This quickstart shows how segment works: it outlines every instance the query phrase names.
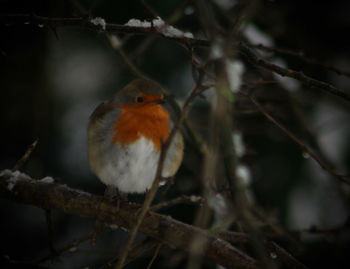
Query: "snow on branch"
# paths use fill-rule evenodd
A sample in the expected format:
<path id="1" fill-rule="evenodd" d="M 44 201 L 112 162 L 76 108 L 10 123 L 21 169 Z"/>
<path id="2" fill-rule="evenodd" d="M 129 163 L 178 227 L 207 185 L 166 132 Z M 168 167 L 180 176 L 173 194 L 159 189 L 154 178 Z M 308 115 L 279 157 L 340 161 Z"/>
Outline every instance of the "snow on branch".
<path id="1" fill-rule="evenodd" d="M 114 204 L 102 199 L 98 196 L 92 194 L 67 187 L 67 186 L 54 183 L 50 179 L 46 178 L 42 180 L 34 180 L 27 175 L 16 171 L 5 170 L 0 173 L 0 197 L 6 199 L 47 209 L 57 209 L 78 216 L 93 219 L 100 215 L 100 220 L 111 225 L 115 225 L 129 229 L 134 224 L 136 215 L 140 208 L 138 204 L 121 203 L 119 208 Z M 139 231 L 147 235 L 160 240 L 171 246 L 188 251 L 192 239 L 199 236 L 206 238 L 208 243 L 203 255 L 213 259 L 216 263 L 228 268 L 245 268 L 252 269 L 259 268 L 257 261 L 239 250 L 226 241 L 218 237 L 208 235 L 206 231 L 190 225 L 175 220 L 170 217 L 148 211 L 140 227 Z"/>
<path id="2" fill-rule="evenodd" d="M 101 26 L 102 29 L 105 30 L 106 30 L 106 23 L 104 19 L 100 17 L 97 17 L 92 19 L 91 18 L 90 22 L 95 25 L 98 26 L 98 25 Z"/>
<path id="3" fill-rule="evenodd" d="M 165 36 L 170 37 L 181 38 L 185 37 L 186 38 L 194 38 L 193 34 L 189 32 L 184 32 L 170 25 L 168 25 L 159 17 L 158 17 L 150 22 L 148 21 L 143 21 L 136 19 L 130 19 L 125 25 L 127 26 L 134 27 L 149 28 L 154 27 L 157 31 Z"/>

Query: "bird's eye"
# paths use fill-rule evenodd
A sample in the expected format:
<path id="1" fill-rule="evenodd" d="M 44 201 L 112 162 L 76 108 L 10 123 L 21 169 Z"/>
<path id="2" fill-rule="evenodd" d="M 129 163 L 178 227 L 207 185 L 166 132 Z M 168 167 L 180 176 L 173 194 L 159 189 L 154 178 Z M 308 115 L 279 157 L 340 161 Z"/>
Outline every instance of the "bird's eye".
<path id="1" fill-rule="evenodd" d="M 144 98 L 140 96 L 136 97 L 136 102 L 138 103 L 142 103 L 144 100 Z"/>

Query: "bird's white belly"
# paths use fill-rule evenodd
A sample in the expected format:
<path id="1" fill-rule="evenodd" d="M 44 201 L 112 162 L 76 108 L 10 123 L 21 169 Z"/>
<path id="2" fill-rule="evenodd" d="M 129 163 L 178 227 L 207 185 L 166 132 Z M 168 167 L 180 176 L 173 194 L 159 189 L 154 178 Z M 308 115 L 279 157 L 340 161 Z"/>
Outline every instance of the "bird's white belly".
<path id="1" fill-rule="evenodd" d="M 141 136 L 134 144 L 126 146 L 122 148 L 117 144 L 113 145 L 113 149 L 110 150 L 105 159 L 104 169 L 101 168 L 99 177 L 104 184 L 116 187 L 122 192 L 131 193 L 141 193 L 151 188 L 152 184 L 154 180 L 158 164 L 160 153 L 154 150 L 153 142 Z"/>

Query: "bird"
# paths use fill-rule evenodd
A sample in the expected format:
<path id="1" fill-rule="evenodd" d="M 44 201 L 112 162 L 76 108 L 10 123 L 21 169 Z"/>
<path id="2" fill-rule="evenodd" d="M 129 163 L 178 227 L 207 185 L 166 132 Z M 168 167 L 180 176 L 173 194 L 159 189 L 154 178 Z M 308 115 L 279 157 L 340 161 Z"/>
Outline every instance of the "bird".
<path id="1" fill-rule="evenodd" d="M 150 189 L 155 178 L 163 143 L 168 139 L 173 123 L 170 113 L 165 107 L 165 92 L 161 86 L 153 80 L 140 78 L 132 81 L 110 99 L 102 103 L 94 110 L 89 119 L 87 135 L 88 158 L 91 170 L 98 177 L 100 181 L 106 185 L 105 196 L 112 200 L 133 193 L 145 193 Z M 178 170 L 183 158 L 184 146 L 183 136 L 177 131 L 166 155 L 161 175 L 162 178 L 172 178 Z"/>

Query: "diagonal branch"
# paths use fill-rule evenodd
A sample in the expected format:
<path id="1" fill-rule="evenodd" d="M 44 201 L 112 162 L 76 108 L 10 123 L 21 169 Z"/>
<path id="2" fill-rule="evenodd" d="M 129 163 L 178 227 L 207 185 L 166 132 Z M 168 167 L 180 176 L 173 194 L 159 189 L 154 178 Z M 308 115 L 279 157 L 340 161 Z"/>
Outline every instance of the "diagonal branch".
<path id="1" fill-rule="evenodd" d="M 274 124 L 290 138 L 297 144 L 301 147 L 302 151 L 307 153 L 308 154 L 326 171 L 341 182 L 346 183 L 344 184 L 350 185 L 350 181 L 349 176 L 342 175 L 336 171 L 327 163 L 323 160 L 314 152 L 308 147 L 304 144 L 304 142 L 291 132 L 268 113 L 256 100 L 256 99 L 250 96 L 246 93 L 242 91 L 240 91 L 241 94 L 249 98 L 250 100 L 265 117 Z"/>
<path id="2" fill-rule="evenodd" d="M 150 27 L 132 26 L 116 24 L 106 23 L 103 25 L 92 23 L 88 18 L 54 18 L 42 16 L 26 14 L 12 14 L 8 15 L 0 15 L 0 23 L 8 25 L 15 24 L 24 24 L 30 23 L 38 25 L 47 26 L 53 29 L 57 27 L 70 26 L 77 26 L 98 31 L 102 31 L 122 33 L 133 34 L 154 34 L 170 40 L 172 40 L 189 47 L 196 46 L 209 47 L 210 43 L 208 40 L 189 37 L 166 34 L 162 33 L 161 30 L 151 25 Z M 243 42 L 238 42 L 237 47 L 242 55 L 248 59 L 253 64 L 283 76 L 291 77 L 304 83 L 310 87 L 321 89 L 329 93 L 342 98 L 350 102 L 350 94 L 344 92 L 330 84 L 307 76 L 300 72 L 290 69 L 283 68 L 260 58 Z"/>
<path id="3" fill-rule="evenodd" d="M 246 44 L 240 43 L 239 47 L 242 54 L 254 65 L 259 66 L 263 68 L 278 74 L 282 76 L 290 77 L 298 80 L 302 82 L 306 85 L 312 88 L 318 88 L 349 101 L 350 101 L 350 95 L 346 93 L 341 91 L 332 85 L 307 76 L 301 72 L 290 69 L 283 68 L 258 57 Z"/>
<path id="4" fill-rule="evenodd" d="M 206 46 L 210 43 L 206 40 L 192 38 L 190 37 L 174 35 L 162 33 L 161 28 L 158 28 L 151 24 L 151 27 L 136 26 L 132 26 L 119 24 L 105 23 L 104 25 L 98 24 L 94 24 L 90 19 L 85 17 L 71 18 L 56 18 L 36 15 L 34 14 L 11 14 L 7 15 L 0 15 L 0 23 L 5 24 L 9 26 L 13 24 L 31 24 L 43 26 L 48 26 L 52 28 L 68 26 L 78 26 L 84 28 L 100 31 L 115 32 L 119 33 L 132 34 L 155 34 L 171 40 L 174 40 L 186 45 Z"/>
<path id="5" fill-rule="evenodd" d="M 138 215 L 135 223 L 130 230 L 128 238 L 124 246 L 119 259 L 115 267 L 117 269 L 121 269 L 128 254 L 128 252 L 131 247 L 132 243 L 141 224 L 146 215 L 155 196 L 158 189 L 162 171 L 166 156 L 172 142 L 182 123 L 189 112 L 190 106 L 196 97 L 203 91 L 202 80 L 205 72 L 201 72 L 195 87 L 185 102 L 181 113 L 178 119 L 175 123 L 167 139 L 163 145 L 158 164 L 155 178 L 151 188 L 147 194 L 144 202 L 142 206 Z"/>
<path id="6" fill-rule="evenodd" d="M 350 71 L 346 70 L 343 70 L 337 67 L 327 64 L 322 63 L 317 60 L 316 59 L 305 56 L 303 52 L 301 51 L 297 51 L 286 49 L 278 49 L 280 48 L 266 46 L 262 44 L 257 44 L 253 45 L 247 45 L 252 48 L 257 48 L 258 50 L 262 50 L 278 54 L 285 56 L 291 56 L 295 57 L 304 62 L 310 64 L 323 68 L 327 69 L 336 73 L 336 74 L 345 76 L 350 77 Z"/>
<path id="7" fill-rule="evenodd" d="M 88 193 L 70 188 L 63 185 L 42 182 L 34 180 L 23 174 L 18 173 L 16 174 L 7 171 L 0 174 L 0 197 L 4 199 L 13 200 L 20 203 L 33 205 L 38 207 L 62 210 L 67 213 L 91 219 L 95 219 L 97 215 L 103 216 L 102 221 L 124 227 L 128 229 L 133 226 L 135 220 L 135 216 L 140 208 L 140 205 L 123 203 L 118 210 L 117 206 L 105 200 L 101 201 L 101 197 Z M 250 257 L 222 239 L 208 235 L 206 231 L 184 223 L 175 220 L 170 217 L 148 211 L 140 226 L 139 231 L 145 234 L 158 239 L 171 246 L 188 251 L 192 237 L 201 235 L 207 238 L 208 243 L 205 250 L 204 255 L 212 259 L 217 263 L 228 268 L 245 268 L 254 269 L 259 268 L 256 260 Z"/>

